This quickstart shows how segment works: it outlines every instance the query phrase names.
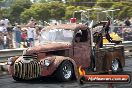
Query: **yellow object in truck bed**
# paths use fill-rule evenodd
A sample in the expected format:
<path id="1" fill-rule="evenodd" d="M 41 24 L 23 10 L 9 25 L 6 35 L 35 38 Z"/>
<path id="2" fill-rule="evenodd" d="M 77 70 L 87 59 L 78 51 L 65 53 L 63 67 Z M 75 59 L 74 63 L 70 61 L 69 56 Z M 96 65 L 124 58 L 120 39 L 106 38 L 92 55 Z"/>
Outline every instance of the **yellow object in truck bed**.
<path id="1" fill-rule="evenodd" d="M 111 31 L 110 36 L 113 40 L 121 40 L 121 38 L 117 33 L 113 32 L 112 33 Z M 103 41 L 103 43 L 109 43 L 109 42 L 104 36 Z"/>

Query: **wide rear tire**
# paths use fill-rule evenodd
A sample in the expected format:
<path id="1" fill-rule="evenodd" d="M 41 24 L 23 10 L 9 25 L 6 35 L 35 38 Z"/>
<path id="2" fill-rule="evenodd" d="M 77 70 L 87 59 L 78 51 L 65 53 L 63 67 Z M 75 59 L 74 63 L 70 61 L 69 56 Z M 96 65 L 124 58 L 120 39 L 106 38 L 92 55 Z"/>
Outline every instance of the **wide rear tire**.
<path id="1" fill-rule="evenodd" d="M 117 73 L 123 71 L 121 64 L 119 61 L 120 60 L 114 59 L 112 62 L 112 71 L 113 73 Z"/>

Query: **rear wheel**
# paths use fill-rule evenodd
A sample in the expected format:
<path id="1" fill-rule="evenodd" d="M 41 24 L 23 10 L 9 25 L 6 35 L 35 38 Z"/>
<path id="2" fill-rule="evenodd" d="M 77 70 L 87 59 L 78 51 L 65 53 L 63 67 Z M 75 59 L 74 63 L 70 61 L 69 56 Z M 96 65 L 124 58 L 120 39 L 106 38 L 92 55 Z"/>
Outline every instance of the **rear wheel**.
<path id="1" fill-rule="evenodd" d="M 119 60 L 116 59 L 112 61 L 112 72 L 115 73 L 122 71 L 122 67 L 121 66 Z"/>
<path id="2" fill-rule="evenodd" d="M 60 81 L 68 81 L 72 79 L 74 71 L 73 70 L 73 66 L 71 62 L 69 61 L 63 61 L 62 63 L 57 70 L 56 74 L 56 78 Z"/>

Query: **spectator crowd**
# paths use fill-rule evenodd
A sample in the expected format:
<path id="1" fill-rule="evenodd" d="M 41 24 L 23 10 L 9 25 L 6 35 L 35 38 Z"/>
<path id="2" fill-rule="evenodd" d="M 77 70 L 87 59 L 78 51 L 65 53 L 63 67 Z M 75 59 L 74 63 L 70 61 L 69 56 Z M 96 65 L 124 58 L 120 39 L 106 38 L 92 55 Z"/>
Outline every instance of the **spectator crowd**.
<path id="1" fill-rule="evenodd" d="M 41 28 L 36 26 L 36 22 L 35 19 L 31 18 L 29 22 L 25 25 L 18 25 L 18 23 L 16 23 L 11 27 L 8 26 L 9 22 L 9 20 L 8 19 L 4 19 L 0 21 L 0 50 L 2 49 L 17 48 L 22 48 L 31 47 L 35 45 L 35 41 L 37 41 L 39 34 Z"/>
<path id="2" fill-rule="evenodd" d="M 127 17 L 124 21 L 124 22 L 117 20 L 115 21 L 114 26 L 115 26 L 113 31 L 118 34 L 122 39 L 123 37 L 123 41 L 132 41 L 132 22 L 131 24 L 132 20 L 132 19 L 130 19 Z"/>

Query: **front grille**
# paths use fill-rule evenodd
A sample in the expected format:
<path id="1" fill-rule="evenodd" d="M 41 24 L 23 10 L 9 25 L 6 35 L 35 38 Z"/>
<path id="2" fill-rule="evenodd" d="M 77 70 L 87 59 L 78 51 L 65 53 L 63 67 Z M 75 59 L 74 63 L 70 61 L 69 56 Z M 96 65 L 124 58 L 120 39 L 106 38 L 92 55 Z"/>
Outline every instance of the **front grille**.
<path id="1" fill-rule="evenodd" d="M 39 77 L 40 75 L 41 70 L 40 65 L 37 61 L 33 61 L 29 63 L 17 62 L 15 63 L 14 68 L 14 76 L 18 77 L 19 78 L 26 79 L 30 79 Z"/>

